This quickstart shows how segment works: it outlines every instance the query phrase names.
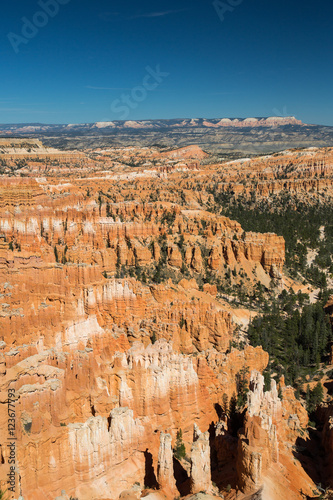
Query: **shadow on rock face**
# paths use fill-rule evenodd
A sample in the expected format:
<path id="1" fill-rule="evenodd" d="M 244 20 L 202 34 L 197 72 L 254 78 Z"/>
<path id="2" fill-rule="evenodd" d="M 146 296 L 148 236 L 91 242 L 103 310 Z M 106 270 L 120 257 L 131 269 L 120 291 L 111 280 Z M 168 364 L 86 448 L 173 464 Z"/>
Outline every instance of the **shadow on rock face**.
<path id="1" fill-rule="evenodd" d="M 174 471 L 174 475 L 176 480 L 176 486 L 182 497 L 190 494 L 190 479 L 187 472 L 180 462 L 175 458 L 173 460 Z"/>
<path id="2" fill-rule="evenodd" d="M 158 488 L 158 484 L 156 478 L 153 465 L 153 457 L 151 453 L 150 453 L 147 448 L 144 453 L 145 459 L 145 472 L 144 485 L 148 488 Z"/>

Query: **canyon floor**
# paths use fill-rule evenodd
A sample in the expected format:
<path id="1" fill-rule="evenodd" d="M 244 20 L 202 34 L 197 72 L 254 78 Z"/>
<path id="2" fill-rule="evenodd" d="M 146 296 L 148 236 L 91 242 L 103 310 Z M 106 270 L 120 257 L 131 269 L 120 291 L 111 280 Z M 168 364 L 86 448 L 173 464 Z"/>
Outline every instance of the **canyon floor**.
<path id="1" fill-rule="evenodd" d="M 216 155 L 195 145 L 176 148 L 86 145 L 80 149 L 56 149 L 61 136 L 46 146 L 40 139 L 7 137 L 0 140 L 0 484 L 10 499 L 30 500 L 211 499 L 295 500 L 329 498 L 333 480 L 333 339 L 328 317 L 333 315 L 330 285 L 332 279 L 333 147 L 303 147 L 260 156 L 216 162 Z"/>

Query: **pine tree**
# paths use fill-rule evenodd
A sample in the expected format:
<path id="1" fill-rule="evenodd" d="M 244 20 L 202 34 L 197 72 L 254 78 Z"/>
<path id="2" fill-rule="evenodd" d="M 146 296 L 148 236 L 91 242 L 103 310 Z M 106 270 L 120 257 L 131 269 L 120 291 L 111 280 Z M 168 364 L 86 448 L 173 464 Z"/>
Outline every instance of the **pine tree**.
<path id="1" fill-rule="evenodd" d="M 186 451 L 185 446 L 182 439 L 182 431 L 180 428 L 179 431 L 177 433 L 176 441 L 176 445 L 174 449 L 174 455 L 177 460 L 179 460 L 183 459 L 186 455 Z"/>
<path id="2" fill-rule="evenodd" d="M 311 393 L 309 384 L 307 384 L 306 397 L 306 406 L 308 413 L 310 409 L 310 407 Z"/>
<path id="3" fill-rule="evenodd" d="M 229 408 L 228 397 L 226 393 L 224 393 L 222 399 L 222 410 L 225 415 L 228 415 L 229 413 Z"/>
<path id="4" fill-rule="evenodd" d="M 54 246 L 54 253 L 56 262 L 59 262 L 59 260 L 57 248 L 58 247 Z"/>
<path id="5" fill-rule="evenodd" d="M 247 394 L 249 390 L 247 376 L 249 371 L 249 367 L 244 367 L 238 372 L 236 376 L 237 396 L 237 407 L 241 408 L 245 405 L 247 398 Z"/>

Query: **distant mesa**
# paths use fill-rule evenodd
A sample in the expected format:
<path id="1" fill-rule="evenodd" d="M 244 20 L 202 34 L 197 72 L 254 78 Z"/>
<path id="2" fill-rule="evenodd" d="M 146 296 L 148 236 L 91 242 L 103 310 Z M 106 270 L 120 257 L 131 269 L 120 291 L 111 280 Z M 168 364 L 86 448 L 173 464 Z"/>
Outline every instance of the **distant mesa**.
<path id="1" fill-rule="evenodd" d="M 292 116 L 288 117 L 279 117 L 257 118 L 253 118 L 251 117 L 243 119 L 232 119 L 224 118 L 214 125 L 210 124 L 213 122 L 204 121 L 204 126 L 229 127 L 269 127 L 274 126 L 297 125 L 304 125 L 301 121 Z"/>
<path id="2" fill-rule="evenodd" d="M 115 127 L 115 124 L 112 122 L 97 122 L 93 125 L 97 128 L 100 128 Z"/>
<path id="3" fill-rule="evenodd" d="M 109 127 L 115 127 L 119 129 L 126 128 L 144 129 L 151 128 L 158 130 L 162 128 L 178 128 L 199 127 L 210 128 L 233 127 L 245 128 L 246 127 L 271 127 L 291 125 L 303 125 L 302 121 L 298 120 L 294 116 L 286 117 L 280 117 L 259 118 L 252 117 L 246 118 L 236 118 L 232 119 L 228 118 L 216 119 L 198 119 L 200 118 L 169 120 L 147 120 L 137 121 L 131 120 L 123 122 L 119 121 L 113 122 L 99 122 L 93 125 L 93 127 L 104 128 Z"/>
<path id="4" fill-rule="evenodd" d="M 170 128 L 204 127 L 212 128 L 229 127 L 266 127 L 292 125 L 303 125 L 302 121 L 298 120 L 294 116 L 284 117 L 274 116 L 276 117 L 258 118 L 253 117 L 243 118 L 236 118 L 232 119 L 228 118 L 216 119 L 194 118 L 190 119 L 158 120 L 143 120 L 137 121 L 133 120 L 108 122 L 97 122 L 91 126 L 95 128 L 100 128 L 115 127 L 119 129 L 126 128 L 133 128 L 138 129 L 153 128 L 157 130 L 165 127 Z"/>
<path id="5" fill-rule="evenodd" d="M 208 128 L 214 127 L 216 127 L 214 128 L 218 127 L 218 124 L 207 120 L 204 120 L 202 124 L 205 127 L 210 127 Z"/>
<path id="6" fill-rule="evenodd" d="M 199 128 L 210 128 L 237 127 L 241 128 L 250 127 L 271 127 L 291 125 L 304 126 L 303 122 L 292 116 L 287 117 L 273 116 L 274 117 L 258 118 L 253 117 L 243 118 L 226 118 L 210 119 L 202 118 L 172 119 L 166 120 L 162 119 L 152 120 L 134 120 L 122 121 L 118 120 L 110 121 L 104 121 L 92 123 L 73 124 L 42 124 L 38 123 L 20 124 L 0 124 L 0 132 L 5 134 L 14 133 L 30 134 L 36 132 L 48 132 L 61 133 L 73 129 L 84 132 L 85 131 L 110 128 L 115 130 L 128 129 L 152 129 L 156 131 L 170 129 L 182 129 L 198 127 Z"/>
<path id="7" fill-rule="evenodd" d="M 128 128 L 144 128 L 145 126 L 145 122 L 131 121 L 127 121 L 123 123 L 123 127 Z M 149 123 L 146 124 L 149 126 Z"/>
<path id="8" fill-rule="evenodd" d="M 232 124 L 232 120 L 228 118 L 223 118 L 225 119 L 221 119 L 218 123 L 218 125 L 224 126 L 223 125 L 227 126 L 231 126 Z"/>

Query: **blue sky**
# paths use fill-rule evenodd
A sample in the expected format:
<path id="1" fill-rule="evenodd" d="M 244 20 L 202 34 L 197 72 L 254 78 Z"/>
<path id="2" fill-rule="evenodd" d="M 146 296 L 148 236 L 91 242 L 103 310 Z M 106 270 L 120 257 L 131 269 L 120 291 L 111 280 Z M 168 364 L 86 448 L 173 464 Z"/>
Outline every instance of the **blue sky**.
<path id="1" fill-rule="evenodd" d="M 333 4 L 331 0 L 323 0 L 320 4 L 307 0 L 220 0 L 220 17 L 211 0 L 126 1 L 98 0 L 3 0 L 0 24 L 1 40 L 0 123 L 83 123 L 124 119 L 141 119 L 195 117 L 242 117 L 282 115 L 294 115 L 305 122 L 333 125 L 333 103 L 332 92 Z M 53 2 L 54 15 L 36 15 L 43 10 L 39 2 Z M 149 79 L 149 69 L 156 72 L 158 68 L 163 75 L 157 80 Z M 32 23 L 27 33 L 26 19 Z M 149 81 L 149 89 L 143 89 L 143 84 Z"/>

